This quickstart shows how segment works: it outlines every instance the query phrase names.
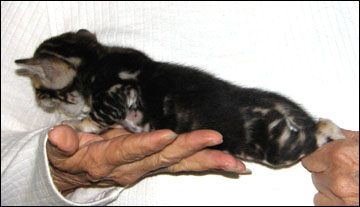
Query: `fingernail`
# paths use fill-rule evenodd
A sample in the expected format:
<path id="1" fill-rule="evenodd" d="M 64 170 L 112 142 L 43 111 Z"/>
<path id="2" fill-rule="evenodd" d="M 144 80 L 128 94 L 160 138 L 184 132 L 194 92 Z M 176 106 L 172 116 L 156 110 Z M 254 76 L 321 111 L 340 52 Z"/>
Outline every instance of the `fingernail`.
<path id="1" fill-rule="evenodd" d="M 238 172 L 242 169 L 239 167 L 234 167 L 236 168 L 232 167 L 228 167 L 224 170 L 236 173 L 240 173 Z"/>
<path id="2" fill-rule="evenodd" d="M 164 137 L 164 139 L 168 140 L 172 140 L 176 138 L 178 135 L 176 133 L 172 133 L 172 134 Z"/>
<path id="3" fill-rule="evenodd" d="M 251 175 L 252 173 L 252 171 L 250 169 L 246 168 L 246 169 L 238 173 L 241 175 Z"/>
<path id="4" fill-rule="evenodd" d="M 240 175 L 248 175 L 252 174 L 252 171 L 250 169 L 246 168 L 245 170 L 241 167 L 234 167 L 236 168 L 232 167 L 227 167 L 226 170 L 231 172 L 238 173 Z"/>
<path id="5" fill-rule="evenodd" d="M 53 140 L 49 138 L 52 138 L 51 135 L 52 132 L 56 126 L 54 126 L 48 130 L 48 138 L 51 140 Z"/>
<path id="6" fill-rule="evenodd" d="M 213 139 L 215 138 L 210 139 L 207 146 L 211 147 L 209 146 L 215 146 L 220 144 L 224 142 L 223 141 L 222 137 L 219 139 Z"/>
<path id="7" fill-rule="evenodd" d="M 223 140 L 221 139 L 219 140 L 212 140 L 211 145 L 212 143 L 212 147 L 213 146 L 223 143 Z"/>
<path id="8" fill-rule="evenodd" d="M 48 130 L 48 137 L 50 138 L 51 131 L 52 132 L 55 128 L 56 127 L 61 126 L 61 124 L 57 125 L 56 125 L 52 127 Z"/>

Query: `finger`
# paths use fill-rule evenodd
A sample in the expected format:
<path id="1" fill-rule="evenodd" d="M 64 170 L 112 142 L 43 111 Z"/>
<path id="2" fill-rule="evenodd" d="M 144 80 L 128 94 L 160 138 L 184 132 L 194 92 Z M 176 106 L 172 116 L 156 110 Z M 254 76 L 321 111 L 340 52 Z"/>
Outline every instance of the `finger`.
<path id="1" fill-rule="evenodd" d="M 169 144 L 178 136 L 170 130 L 159 130 L 151 132 L 147 133 L 135 134 L 129 134 L 125 135 L 109 140 L 108 148 L 105 153 L 105 157 L 109 164 L 118 165 L 125 163 L 134 161 L 159 151 Z"/>
<path id="2" fill-rule="evenodd" d="M 351 175 L 347 173 L 343 173 L 342 174 L 341 169 L 333 169 L 320 173 L 313 173 L 312 176 L 313 181 L 314 185 L 318 190 L 320 192 L 327 195 L 327 197 L 332 198 L 333 201 L 337 198 L 344 198 L 358 196 L 358 191 L 359 185 L 355 183 Z"/>
<path id="3" fill-rule="evenodd" d="M 173 143 L 160 152 L 146 158 L 143 162 L 149 165 L 150 168 L 162 167 L 164 165 L 168 165 L 176 163 L 189 156 L 205 148 L 205 147 L 214 146 L 222 143 L 222 135 L 215 131 L 209 130 L 198 130 L 188 133 L 179 135 L 178 139 Z"/>
<path id="4" fill-rule="evenodd" d="M 169 145 L 159 152 L 151 155 L 141 160 L 124 165 L 117 168 L 112 175 L 108 175 L 113 179 L 122 182 L 121 180 L 125 179 L 129 182 L 141 177 L 149 172 L 178 163 L 183 159 L 192 155 L 199 151 L 208 146 L 213 146 L 222 143 L 222 136 L 218 132 L 210 130 L 198 130 L 188 133 L 179 135 L 175 141 Z"/>
<path id="5" fill-rule="evenodd" d="M 77 135 L 78 133 L 79 141 L 79 149 L 87 146 L 94 142 L 106 140 L 102 137 L 95 134 L 88 133 L 82 132 L 78 132 Z"/>
<path id="6" fill-rule="evenodd" d="M 326 195 L 319 192 L 315 195 L 314 200 L 314 205 L 317 206 L 330 206 L 339 205 L 336 203 L 334 203 L 335 201 L 326 196 Z"/>
<path id="7" fill-rule="evenodd" d="M 351 139 L 355 139 L 359 141 L 359 133 L 358 131 L 354 131 L 342 129 L 342 133 L 347 137 L 345 138 Z"/>
<path id="8" fill-rule="evenodd" d="M 238 160 L 229 154 L 216 150 L 205 149 L 198 152 L 189 157 L 182 160 L 178 163 L 162 169 L 158 172 L 170 172 L 177 173 L 175 172 L 197 171 L 218 170 L 222 170 L 237 173 L 243 173 L 246 169 L 245 164 Z"/>
<path id="9" fill-rule="evenodd" d="M 64 125 L 59 125 L 61 126 L 56 126 L 53 130 L 49 131 L 48 134 L 49 139 L 46 146 L 47 150 L 48 159 L 55 165 L 61 162 L 66 159 L 77 151 L 79 145 L 79 141 L 78 137 L 76 133 L 71 127 Z"/>
<path id="10" fill-rule="evenodd" d="M 70 127 L 66 125 L 61 125 L 56 127 L 48 133 L 49 137 L 49 141 L 47 143 L 47 153 L 49 161 L 56 167 L 62 170 L 74 173 L 81 172 L 82 170 L 80 164 L 84 157 L 87 152 L 87 146 L 97 141 L 101 141 L 104 139 L 95 134 L 83 133 L 77 133 Z"/>
<path id="11" fill-rule="evenodd" d="M 124 128 L 116 128 L 114 129 L 110 129 L 101 134 L 101 136 L 105 139 L 110 139 L 120 136 L 129 134 L 133 134 L 132 133 Z"/>
<path id="12" fill-rule="evenodd" d="M 329 172 L 322 172 L 320 173 L 312 173 L 312 180 L 315 187 L 318 191 L 318 194 L 322 194 L 320 195 L 315 195 L 314 199 L 314 203 L 324 203 L 325 201 L 328 202 L 334 202 L 340 200 L 331 190 L 329 187 L 329 184 L 331 180 L 330 176 L 327 173 Z"/>
<path id="13" fill-rule="evenodd" d="M 334 176 L 322 173 L 313 173 L 312 176 L 313 182 L 316 188 L 320 192 L 315 196 L 314 201 L 315 205 L 359 205 L 359 185 L 353 181 L 349 175 L 338 175 L 341 173 L 335 172 Z"/>
<path id="14" fill-rule="evenodd" d="M 57 167 L 72 173 L 87 172 L 91 178 L 98 179 L 108 174 L 115 166 L 138 159 L 163 148 L 167 144 L 173 141 L 176 136 L 176 134 L 169 130 L 160 130 L 152 133 L 134 134 L 128 134 L 108 140 L 104 140 L 103 138 L 93 134 L 83 133 L 78 133 L 83 144 L 74 155 L 63 160 L 57 164 Z"/>
<path id="15" fill-rule="evenodd" d="M 330 163 L 331 161 L 329 157 L 329 154 L 337 141 L 333 141 L 333 142 L 328 143 L 319 148 L 314 152 L 307 156 L 302 159 L 302 164 L 308 171 L 313 172 L 320 172 L 324 171 L 329 168 Z"/>
<path id="16" fill-rule="evenodd" d="M 359 187 L 359 171 L 355 172 L 354 172 L 350 174 L 350 175 L 354 181 L 354 183 L 356 183 Z"/>

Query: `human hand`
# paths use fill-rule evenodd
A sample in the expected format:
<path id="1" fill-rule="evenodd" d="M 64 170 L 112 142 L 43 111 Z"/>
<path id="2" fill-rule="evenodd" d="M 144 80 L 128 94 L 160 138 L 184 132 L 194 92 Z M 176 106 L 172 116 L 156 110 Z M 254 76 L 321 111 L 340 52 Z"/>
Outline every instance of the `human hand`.
<path id="1" fill-rule="evenodd" d="M 312 173 L 312 179 L 315 186 L 318 191 L 314 198 L 314 205 L 359 205 L 359 132 L 344 130 L 342 130 L 343 133 L 348 139 L 332 141 L 323 146 L 302 160 L 303 166 Z"/>
<path id="2" fill-rule="evenodd" d="M 169 130 L 160 130 L 147 133 L 133 134 L 123 129 L 113 129 L 103 134 L 99 135 L 80 132 L 76 133 L 72 128 L 65 125 L 60 125 L 49 131 L 49 140 L 47 143 L 47 153 L 50 164 L 51 174 L 54 182 L 59 191 L 65 195 L 79 187 L 89 186 L 93 185 L 98 186 L 126 185 L 131 184 L 143 177 L 161 172 L 203 171 L 216 169 L 238 173 L 244 172 L 246 166 L 240 161 L 228 154 L 217 150 L 203 149 L 206 147 L 216 145 L 222 143 L 222 136 L 217 132 L 210 130 L 200 130 L 178 135 Z"/>

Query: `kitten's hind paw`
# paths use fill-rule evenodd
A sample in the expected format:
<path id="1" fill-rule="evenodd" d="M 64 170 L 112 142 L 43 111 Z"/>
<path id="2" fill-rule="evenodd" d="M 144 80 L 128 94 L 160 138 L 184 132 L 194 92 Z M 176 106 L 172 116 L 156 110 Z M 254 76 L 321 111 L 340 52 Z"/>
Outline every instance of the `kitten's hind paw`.
<path id="1" fill-rule="evenodd" d="M 331 120 L 327 119 L 320 118 L 317 124 L 317 128 L 316 133 L 315 132 L 317 142 L 317 146 L 320 147 L 330 141 L 341 139 L 345 139 L 346 138 L 339 127 L 333 122 Z"/>

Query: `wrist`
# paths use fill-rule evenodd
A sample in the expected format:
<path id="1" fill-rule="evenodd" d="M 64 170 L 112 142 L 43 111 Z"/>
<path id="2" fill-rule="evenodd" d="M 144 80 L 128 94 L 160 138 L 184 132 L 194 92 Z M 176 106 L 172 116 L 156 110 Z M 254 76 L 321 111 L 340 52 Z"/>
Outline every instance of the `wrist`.
<path id="1" fill-rule="evenodd" d="M 71 192 L 80 187 L 90 186 L 92 182 L 87 181 L 86 176 L 82 173 L 72 174 L 61 170 L 55 167 L 50 163 L 49 165 L 50 167 L 50 171 L 53 182 L 56 187 L 60 193 L 62 193 L 64 196 Z"/>

